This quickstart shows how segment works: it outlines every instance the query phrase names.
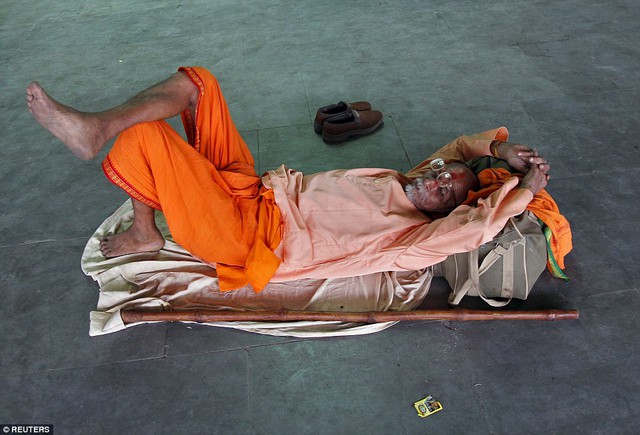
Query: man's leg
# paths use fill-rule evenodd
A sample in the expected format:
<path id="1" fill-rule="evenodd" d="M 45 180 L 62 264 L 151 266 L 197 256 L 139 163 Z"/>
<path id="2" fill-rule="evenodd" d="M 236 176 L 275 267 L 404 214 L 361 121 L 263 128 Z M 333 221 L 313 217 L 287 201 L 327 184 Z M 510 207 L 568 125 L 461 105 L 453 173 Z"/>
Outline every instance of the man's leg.
<path id="1" fill-rule="evenodd" d="M 134 125 L 121 133 L 103 163 L 103 169 L 108 179 L 123 189 L 134 199 L 148 206 L 147 210 L 156 209 L 163 212 L 174 240 L 197 257 L 212 263 L 221 263 L 236 266 L 244 266 L 249 251 L 254 241 L 257 227 L 257 209 L 259 201 L 259 177 L 217 169 L 214 164 L 187 142 L 165 121 L 153 121 Z M 123 245 L 134 245 L 135 233 L 139 227 L 133 226 L 129 231 L 107 238 L 101 245 L 104 255 L 110 257 L 126 253 Z M 236 190 L 228 185 L 227 180 L 242 181 L 242 196 L 234 195 Z M 122 236 L 130 239 L 119 240 Z M 152 222 L 150 215 L 148 221 Z"/>
<path id="2" fill-rule="evenodd" d="M 107 141 L 126 129 L 138 123 L 164 119 L 174 116 L 188 109 L 194 114 L 198 100 L 199 90 L 184 72 L 179 72 L 164 81 L 145 90 L 121 105 L 103 112 L 87 113 L 62 104 L 50 97 L 39 83 L 33 82 L 27 87 L 27 99 L 29 110 L 38 122 L 60 140 L 78 157 L 84 160 L 90 160 L 97 154 Z"/>
<path id="3" fill-rule="evenodd" d="M 145 252 L 154 252 L 159 250 L 163 247 L 165 242 L 163 237 L 155 223 L 154 208 L 132 198 L 134 215 L 134 219 L 132 224 L 127 231 L 106 237 L 101 240 L 100 247 L 102 253 L 106 258 L 110 258 L 132 253 Z"/>
<path id="4" fill-rule="evenodd" d="M 49 96 L 39 83 L 33 82 L 27 87 L 27 99 L 29 110 L 40 124 L 62 141 L 76 156 L 84 160 L 92 159 L 108 140 L 135 124 L 172 117 L 188 109 L 194 117 L 200 91 L 184 73 L 178 72 L 164 81 L 148 88 L 121 105 L 102 112 L 91 113 L 83 112 L 62 104 Z M 164 239 L 155 224 L 153 208 L 133 198 L 134 220 L 132 226 L 125 232 L 104 238 L 101 242 L 101 252 L 108 258 L 136 252 L 157 251 L 164 245 Z"/>

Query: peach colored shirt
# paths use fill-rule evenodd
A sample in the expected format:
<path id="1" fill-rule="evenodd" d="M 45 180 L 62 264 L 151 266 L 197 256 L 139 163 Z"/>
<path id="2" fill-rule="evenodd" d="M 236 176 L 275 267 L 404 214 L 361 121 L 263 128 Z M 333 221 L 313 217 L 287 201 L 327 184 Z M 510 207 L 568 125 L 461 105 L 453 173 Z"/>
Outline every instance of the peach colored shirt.
<path id="1" fill-rule="evenodd" d="M 305 176 L 300 172 L 282 166 L 262 176 L 265 187 L 272 189 L 283 220 L 283 241 L 276 253 L 283 261 L 272 278 L 274 282 L 306 278 L 329 278 L 355 276 L 384 271 L 418 270 L 440 262 L 452 254 L 471 250 L 492 239 L 504 226 L 509 218 L 523 212 L 533 196 L 529 190 L 517 188 L 519 180 L 515 177 L 510 178 L 502 187 L 474 207 L 461 205 L 444 218 L 433 220 L 415 208 L 408 199 L 400 182 L 402 175 L 393 170 L 370 168 L 329 171 Z M 489 144 L 494 138 L 505 140 L 509 137 L 506 128 L 502 128 L 470 136 L 462 136 L 444 147 L 430 158 L 440 156 L 447 161 L 463 161 L 489 154 Z M 418 176 L 428 159 L 406 174 L 410 177 Z"/>

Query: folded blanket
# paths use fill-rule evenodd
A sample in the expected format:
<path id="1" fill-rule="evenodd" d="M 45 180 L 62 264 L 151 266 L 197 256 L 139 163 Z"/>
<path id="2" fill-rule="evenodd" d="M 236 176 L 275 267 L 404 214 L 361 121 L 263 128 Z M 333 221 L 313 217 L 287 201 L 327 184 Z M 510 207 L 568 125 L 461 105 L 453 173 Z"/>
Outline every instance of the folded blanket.
<path id="1" fill-rule="evenodd" d="M 95 336 L 118 331 L 133 325 L 126 325 L 121 321 L 120 310 L 126 308 L 162 310 L 198 309 L 225 310 L 255 310 L 363 311 L 410 310 L 419 306 L 428 292 L 432 277 L 431 269 L 412 272 L 388 272 L 338 279 L 307 279 L 281 283 L 269 283 L 262 292 L 256 293 L 249 286 L 230 292 L 220 292 L 216 269 L 196 259 L 172 240 L 163 215 L 156 211 L 156 223 L 166 239 L 165 247 L 157 253 L 143 253 L 105 259 L 99 251 L 99 240 L 106 235 L 125 231 L 131 223 L 133 216 L 131 202 L 127 201 L 111 216 L 102 223 L 87 243 L 81 261 L 83 271 L 99 284 L 100 290 L 96 311 L 91 312 L 90 335 Z M 279 336 L 312 337 L 365 334 L 380 331 L 396 323 L 362 324 L 335 322 L 226 322 L 207 325 L 240 329 L 246 331 Z"/>

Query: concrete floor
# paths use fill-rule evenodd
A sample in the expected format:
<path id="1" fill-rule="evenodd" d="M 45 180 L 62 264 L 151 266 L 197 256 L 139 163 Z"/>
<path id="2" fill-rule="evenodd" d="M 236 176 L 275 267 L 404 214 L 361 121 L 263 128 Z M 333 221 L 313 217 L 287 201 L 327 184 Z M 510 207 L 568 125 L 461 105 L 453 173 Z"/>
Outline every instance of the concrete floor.
<path id="1" fill-rule="evenodd" d="M 0 423 L 53 424 L 57 433 L 205 433 L 308 434 L 487 433 L 629 434 L 638 432 L 640 328 L 638 202 L 640 183 L 640 4 L 635 0 L 364 1 L 98 1 L 3 0 L 0 15 L 0 290 Z M 260 171 L 282 164 L 308 172 L 342 167 L 379 166 L 406 170 L 453 137 L 505 125 L 511 129 L 512 140 L 537 146 L 553 165 L 549 189 L 574 227 L 574 251 L 567 259 L 568 284 L 544 276 L 521 308 L 578 308 L 581 320 L 564 322 L 406 323 L 370 336 L 319 340 L 284 339 L 198 326 L 155 324 L 90 339 L 87 319 L 97 300 L 97 287 L 79 269 L 80 254 L 89 235 L 126 198 L 101 175 L 100 160 L 81 162 L 31 118 L 26 108 L 24 88 L 36 78 L 58 99 L 84 110 L 101 110 L 160 80 L 184 64 L 205 65 L 218 76 L 238 126 L 257 157 Z M 366 99 L 385 114 L 385 127 L 375 135 L 339 146 L 327 146 L 311 130 L 316 108 L 341 100 Z M 444 411 L 420 420 L 411 404 L 429 394 L 442 402 Z M 447 288 L 437 281 L 426 305 L 443 304 Z"/>

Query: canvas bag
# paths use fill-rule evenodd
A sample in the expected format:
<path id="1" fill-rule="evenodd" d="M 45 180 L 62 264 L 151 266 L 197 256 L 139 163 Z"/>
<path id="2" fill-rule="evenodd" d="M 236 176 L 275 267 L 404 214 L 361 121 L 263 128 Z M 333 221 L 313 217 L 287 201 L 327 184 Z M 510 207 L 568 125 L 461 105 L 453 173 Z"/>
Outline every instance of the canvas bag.
<path id="1" fill-rule="evenodd" d="M 449 299 L 450 305 L 458 305 L 464 296 L 478 296 L 493 307 L 501 307 L 507 305 L 513 298 L 526 300 L 532 287 L 545 268 L 547 261 L 547 250 L 546 241 L 540 223 L 535 215 L 527 210 L 521 215 L 511 218 L 503 230 L 491 241 L 470 252 L 451 255 L 444 261 L 434 266 L 434 275 L 445 277 L 452 289 Z"/>

